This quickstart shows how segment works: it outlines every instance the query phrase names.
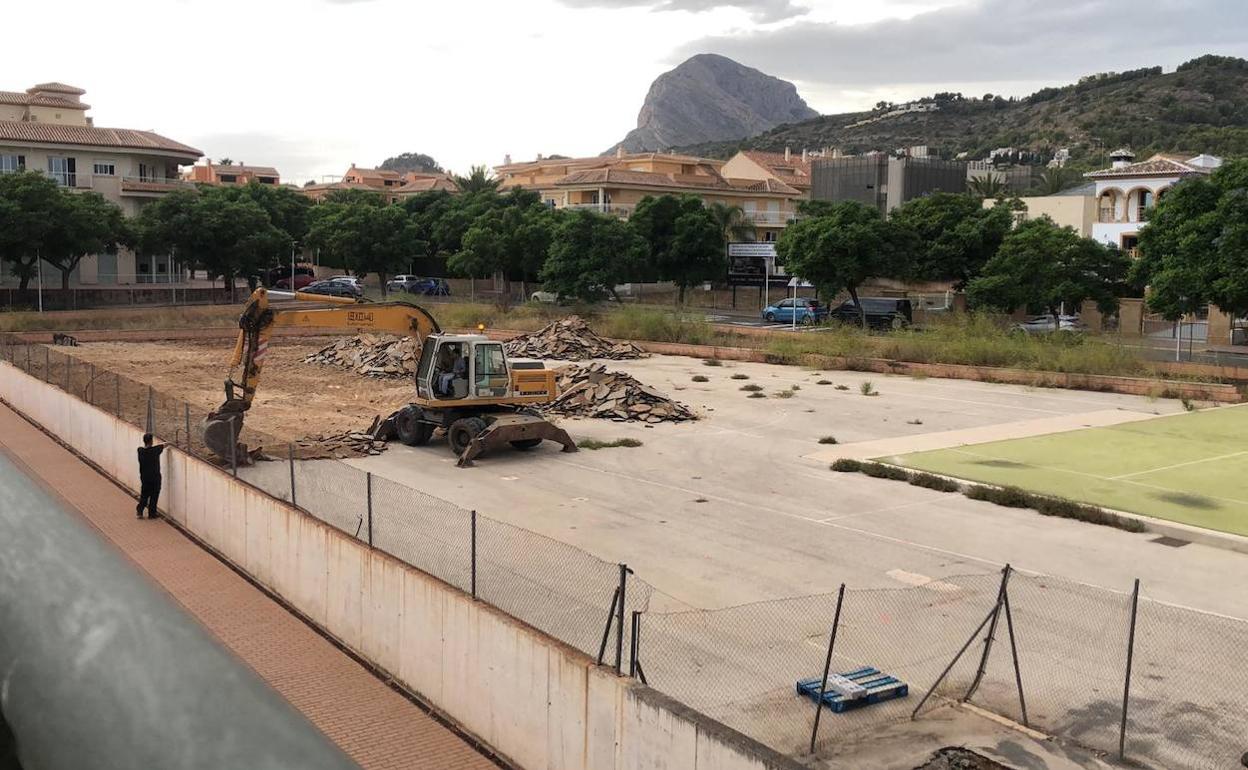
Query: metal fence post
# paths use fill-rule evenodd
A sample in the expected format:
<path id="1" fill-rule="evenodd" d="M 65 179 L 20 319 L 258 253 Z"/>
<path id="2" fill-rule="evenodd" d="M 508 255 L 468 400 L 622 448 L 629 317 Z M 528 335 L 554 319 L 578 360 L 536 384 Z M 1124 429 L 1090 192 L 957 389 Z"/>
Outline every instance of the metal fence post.
<path id="1" fill-rule="evenodd" d="M 94 363 L 89 364 L 87 388 L 84 390 L 89 391 L 88 400 L 94 406 L 95 377 L 96 373 Z"/>
<path id="2" fill-rule="evenodd" d="M 293 443 L 288 443 L 288 463 L 290 482 L 290 490 L 292 506 L 297 508 L 296 485 L 295 477 L 294 458 Z M 370 477 L 369 490 L 369 507 L 371 511 L 371 479 Z M 370 518 L 370 530 L 371 528 L 371 516 Z"/>
<path id="3" fill-rule="evenodd" d="M 1119 750 L 1119 760 L 1125 760 L 1125 739 L 1127 724 L 1131 676 L 1133 663 L 1134 645 L 1138 607 L 1140 581 L 1137 577 L 1134 582 L 1131 608 L 1126 670 L 1125 674 L 1123 702 L 1120 733 Z"/>
<path id="4" fill-rule="evenodd" d="M 149 384 L 147 398 L 146 433 L 154 433 L 154 393 L 153 388 Z"/>
<path id="5" fill-rule="evenodd" d="M 230 440 L 230 460 L 232 475 L 237 479 L 237 456 L 236 458 L 237 445 L 235 421 L 231 419 L 228 419 Z"/>
<path id="6" fill-rule="evenodd" d="M 839 625 L 846 584 L 842 583 L 839 589 L 835 613 L 825 660 L 819 697 L 816 701 L 816 708 L 809 749 L 809 753 L 814 754 L 821 714 L 823 709 L 823 701 L 826 691 L 835 642 Z"/>
<path id="7" fill-rule="evenodd" d="M 980 663 L 972 683 L 961 700 L 964 702 L 970 699 L 979 686 L 986 671 L 999 619 L 1001 609 L 1003 605 L 1012 569 L 1010 564 L 1006 564 L 1003 570 L 1002 581 L 1000 586 L 996 605 L 991 617 L 989 628 L 985 638 L 984 647 Z"/>
<path id="8" fill-rule="evenodd" d="M 45 345 L 44 347 L 45 353 L 45 376 L 44 378 L 45 382 L 50 383 L 51 372 L 50 367 L 50 348 Z"/>
<path id="9" fill-rule="evenodd" d="M 26 372 L 29 373 L 32 367 L 31 364 L 31 347 L 30 343 L 27 343 L 26 348 Z"/>
<path id="10" fill-rule="evenodd" d="M 597 664 L 602 665 L 604 658 L 612 624 L 615 619 L 617 606 L 620 598 L 620 590 L 618 586 L 614 590 L 602 636 L 597 657 Z"/>
<path id="11" fill-rule="evenodd" d="M 474 599 L 477 598 L 477 514 L 476 510 L 472 510 L 470 515 L 471 529 L 470 559 L 471 567 L 471 575 L 470 579 L 471 593 Z"/>
<path id="12" fill-rule="evenodd" d="M 189 403 L 184 402 L 184 413 L 186 437 L 186 450 L 188 454 L 191 454 L 192 445 L 191 440 L 191 427 L 190 418 Z"/>
<path id="13" fill-rule="evenodd" d="M 1017 688 L 1020 702 L 1023 726 L 1029 726 L 1027 711 L 1021 675 L 1021 667 L 1018 655 L 1012 613 L 1007 588 L 1003 598 L 1003 605 L 1005 613 Z"/>
<path id="14" fill-rule="evenodd" d="M 373 545 L 373 476 L 371 472 L 366 472 L 366 494 L 367 516 L 367 534 L 370 547 Z"/>
<path id="15" fill-rule="evenodd" d="M 115 373 L 115 391 L 116 411 L 116 415 L 119 420 L 121 417 L 121 406 L 120 383 L 120 374 Z"/>
<path id="16" fill-rule="evenodd" d="M 615 662 L 615 669 L 618 676 L 622 674 L 623 640 L 627 577 L 630 571 L 626 564 L 620 563 L 619 568 L 619 601 L 617 607 L 617 632 Z"/>
<path id="17" fill-rule="evenodd" d="M 73 357 L 66 354 L 64 357 L 65 359 L 64 382 L 64 389 L 66 393 L 71 393 L 71 383 L 72 379 L 71 374 Z"/>

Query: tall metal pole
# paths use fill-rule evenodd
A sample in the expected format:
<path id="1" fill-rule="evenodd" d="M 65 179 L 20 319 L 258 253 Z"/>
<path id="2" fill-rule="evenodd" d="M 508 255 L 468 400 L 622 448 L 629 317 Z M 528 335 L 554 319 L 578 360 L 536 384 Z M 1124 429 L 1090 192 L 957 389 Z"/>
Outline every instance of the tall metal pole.
<path id="1" fill-rule="evenodd" d="M 1022 716 L 1022 722 L 1024 726 L 1029 726 L 1027 711 L 1021 676 L 1021 667 L 1018 655 L 1011 609 L 1007 590 L 1004 596 L 1004 607 L 1014 669 Z"/>
<path id="2" fill-rule="evenodd" d="M 985 638 L 984 649 L 974 680 L 961 700 L 968 701 L 980 684 L 985 674 L 1001 611 L 1007 591 L 1009 578 L 1012 572 L 1011 565 L 1007 564 L 1003 570 L 1002 582 L 999 590 L 997 602 L 994 612 L 991 616 L 989 628 Z"/>
<path id="3" fill-rule="evenodd" d="M 290 483 L 291 502 L 293 507 L 297 507 L 296 487 L 295 476 L 293 443 L 288 443 L 288 464 Z M 367 474 L 369 483 L 368 486 L 369 507 L 371 508 L 371 474 Z"/>
<path id="4" fill-rule="evenodd" d="M 190 416 L 189 407 L 189 403 L 184 402 L 184 415 L 186 435 L 186 445 L 187 453 L 190 454 L 192 449 Z"/>
<path id="5" fill-rule="evenodd" d="M 830 671 L 831 662 L 839 624 L 846 584 L 842 583 L 839 589 L 833 624 L 830 635 L 830 639 L 825 660 L 819 696 L 816 702 L 816 708 L 809 749 L 810 754 L 814 753 L 827 683 Z"/>
<path id="6" fill-rule="evenodd" d="M 626 564 L 620 563 L 619 568 L 619 601 L 617 607 L 617 633 L 615 657 L 615 669 L 618 676 L 622 673 L 623 640 L 627 577 L 630 571 Z"/>
<path id="7" fill-rule="evenodd" d="M 1119 753 L 1119 760 L 1125 759 L 1125 739 L 1127 724 L 1130 687 L 1134 650 L 1134 645 L 1138 607 L 1140 581 L 1137 577 L 1134 582 L 1132 597 L 1126 671 L 1125 673 L 1123 703 L 1120 732 Z"/>
<path id="8" fill-rule="evenodd" d="M 37 249 L 38 288 L 38 312 L 42 313 L 44 309 L 43 306 L 43 292 L 42 269 L 42 260 L 39 252 Z"/>
<path id="9" fill-rule="evenodd" d="M 373 541 L 373 477 L 371 471 L 366 474 L 366 496 L 367 526 L 368 542 L 371 548 Z"/>
<path id="10" fill-rule="evenodd" d="M 237 445 L 235 421 L 231 419 L 227 421 L 229 425 L 230 443 L 230 460 L 233 477 L 237 478 L 237 456 L 236 458 Z"/>
<path id="11" fill-rule="evenodd" d="M 477 596 L 477 514 L 476 510 L 472 510 L 470 516 L 471 527 L 470 534 L 471 539 L 470 548 L 470 581 L 471 593 L 475 600 Z"/>

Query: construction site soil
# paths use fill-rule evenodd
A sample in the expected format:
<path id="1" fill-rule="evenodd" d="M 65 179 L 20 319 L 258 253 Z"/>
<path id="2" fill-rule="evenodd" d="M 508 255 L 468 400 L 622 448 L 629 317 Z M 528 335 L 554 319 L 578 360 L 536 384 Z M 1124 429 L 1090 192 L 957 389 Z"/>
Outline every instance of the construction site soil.
<path id="1" fill-rule="evenodd" d="M 281 440 L 292 441 L 309 436 L 334 434 L 367 429 L 376 415 L 387 415 L 410 400 L 412 387 L 407 381 L 363 377 L 345 369 L 304 363 L 302 359 L 326 346 L 334 337 L 309 337 L 279 340 L 270 345 L 253 410 L 248 414 L 247 429 Z M 219 406 L 224 399 L 224 387 L 233 343 L 221 340 L 185 342 L 84 342 L 76 347 L 60 349 L 84 361 L 104 367 L 170 395 L 182 398 L 202 414 Z"/>

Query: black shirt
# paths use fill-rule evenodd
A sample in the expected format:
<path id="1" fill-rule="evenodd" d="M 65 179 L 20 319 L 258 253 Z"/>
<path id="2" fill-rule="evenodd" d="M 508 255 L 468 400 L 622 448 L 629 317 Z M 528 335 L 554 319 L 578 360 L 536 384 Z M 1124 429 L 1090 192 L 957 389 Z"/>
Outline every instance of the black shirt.
<path id="1" fill-rule="evenodd" d="M 158 445 L 150 447 L 139 447 L 137 451 L 140 473 L 140 480 L 146 482 L 161 482 L 161 474 L 159 460 L 165 445 Z"/>

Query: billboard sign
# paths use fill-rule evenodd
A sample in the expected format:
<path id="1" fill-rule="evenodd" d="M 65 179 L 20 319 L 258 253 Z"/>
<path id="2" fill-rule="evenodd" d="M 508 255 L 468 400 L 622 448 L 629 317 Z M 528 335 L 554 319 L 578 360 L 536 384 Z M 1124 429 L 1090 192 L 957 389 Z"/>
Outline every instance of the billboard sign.
<path id="1" fill-rule="evenodd" d="M 728 263 L 728 272 L 727 281 L 730 286 L 762 286 L 765 280 L 782 285 L 787 278 L 783 268 L 775 264 L 776 254 L 774 242 L 734 242 L 727 245 Z"/>

